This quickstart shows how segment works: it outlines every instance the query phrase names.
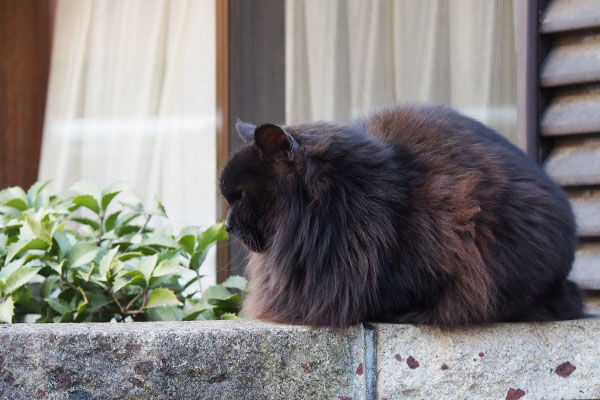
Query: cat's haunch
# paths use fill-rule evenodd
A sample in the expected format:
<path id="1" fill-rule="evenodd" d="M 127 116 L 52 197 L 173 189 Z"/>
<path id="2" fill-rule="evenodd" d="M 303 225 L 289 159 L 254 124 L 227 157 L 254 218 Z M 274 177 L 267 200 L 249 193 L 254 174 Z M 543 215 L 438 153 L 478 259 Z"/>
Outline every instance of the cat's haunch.
<path id="1" fill-rule="evenodd" d="M 220 187 L 229 205 L 226 227 L 252 251 L 247 269 L 251 286 L 242 311 L 253 317 L 273 322 L 344 328 L 365 321 L 420 323 L 449 326 L 504 321 L 538 321 L 572 319 L 582 316 L 582 296 L 576 285 L 567 279 L 574 258 L 576 235 L 573 213 L 565 193 L 538 165 L 496 132 L 475 121 L 444 107 L 407 106 L 390 108 L 349 125 L 314 123 L 291 126 L 237 124 L 237 129 L 246 144 L 232 156 L 222 172 Z"/>

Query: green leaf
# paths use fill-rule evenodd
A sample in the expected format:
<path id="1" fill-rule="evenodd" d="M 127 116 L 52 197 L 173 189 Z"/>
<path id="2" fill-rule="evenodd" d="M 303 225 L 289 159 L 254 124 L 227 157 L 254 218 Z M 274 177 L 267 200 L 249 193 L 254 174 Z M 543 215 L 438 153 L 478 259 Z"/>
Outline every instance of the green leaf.
<path id="1" fill-rule="evenodd" d="M 45 300 L 51 308 L 58 313 L 62 315 L 63 315 L 72 311 L 68 303 L 64 300 L 57 298 L 49 298 Z"/>
<path id="2" fill-rule="evenodd" d="M 106 210 L 111 202 L 115 196 L 122 192 L 131 190 L 131 185 L 126 182 L 119 181 L 112 184 L 103 190 L 101 200 L 102 210 Z"/>
<path id="3" fill-rule="evenodd" d="M 2 215 L 6 215 L 15 218 L 19 218 L 22 216 L 22 212 L 16 208 L 5 206 L 0 205 L 0 216 Z"/>
<path id="4" fill-rule="evenodd" d="M 178 243 L 173 239 L 173 237 L 163 230 L 154 233 L 147 238 L 142 241 L 141 246 L 155 246 L 171 248 L 175 248 L 179 247 Z"/>
<path id="5" fill-rule="evenodd" d="M 18 209 L 22 211 L 28 208 L 27 203 L 27 196 L 23 189 L 15 186 L 16 187 L 10 187 L 0 191 L 0 204 L 9 206 Z"/>
<path id="6" fill-rule="evenodd" d="M 176 260 L 170 259 L 165 259 L 158 264 L 152 273 L 152 276 L 156 277 L 171 274 L 176 274 L 180 272 L 180 268 L 179 264 Z"/>
<path id="7" fill-rule="evenodd" d="M 21 313 L 25 312 L 34 313 L 41 313 L 42 309 L 41 305 L 38 301 L 33 298 L 33 293 L 31 289 L 26 286 L 22 286 L 11 294 L 16 309 L 21 311 Z"/>
<path id="8" fill-rule="evenodd" d="M 225 240 L 228 238 L 227 233 L 224 227 L 224 222 L 221 222 L 210 227 L 198 236 L 196 250 L 190 259 L 189 268 L 193 270 L 198 271 L 205 259 L 207 255 L 211 245 L 218 241 Z"/>
<path id="9" fill-rule="evenodd" d="M 213 285 L 204 290 L 203 295 L 202 293 L 202 298 L 208 301 L 212 300 L 225 299 L 229 299 L 232 295 L 226 288 L 220 285 Z"/>
<path id="10" fill-rule="evenodd" d="M 114 259 L 111 264 L 110 270 L 109 272 L 109 276 L 114 276 L 116 275 L 124 268 L 125 264 L 121 261 L 117 259 Z"/>
<path id="11" fill-rule="evenodd" d="M 45 180 L 47 181 L 39 181 L 33 184 L 29 189 L 26 194 L 27 198 L 29 204 L 35 204 L 36 202 L 37 197 L 42 191 L 50 182 L 50 180 Z"/>
<path id="12" fill-rule="evenodd" d="M 116 292 L 127 286 L 132 285 L 145 285 L 146 281 L 144 275 L 139 271 L 131 271 L 121 272 L 115 279 L 112 286 L 112 291 Z"/>
<path id="13" fill-rule="evenodd" d="M 224 313 L 221 317 L 222 320 L 240 320 L 240 319 L 236 314 L 232 313 Z"/>
<path id="14" fill-rule="evenodd" d="M 87 264 L 93 260 L 101 249 L 93 243 L 87 242 L 79 242 L 73 246 L 70 250 L 68 254 L 68 258 L 69 266 L 72 268 L 78 267 Z"/>
<path id="15" fill-rule="evenodd" d="M 184 306 L 183 313 L 184 311 L 184 316 L 183 320 L 188 321 L 195 320 L 198 316 L 200 314 L 205 311 L 214 309 L 214 305 L 209 304 L 203 300 L 197 299 L 186 299 Z"/>
<path id="16" fill-rule="evenodd" d="M 195 271 L 198 271 L 204 261 L 205 260 L 208 253 L 207 249 L 204 249 L 193 253 L 189 263 L 189 268 Z"/>
<path id="17" fill-rule="evenodd" d="M 131 259 L 140 257 L 144 256 L 144 253 L 135 251 L 137 252 L 129 252 L 119 255 L 118 259 L 122 261 L 126 261 Z"/>
<path id="18" fill-rule="evenodd" d="M 50 275 L 45 279 L 40 288 L 40 297 L 42 298 L 48 298 L 57 287 L 57 282 L 59 282 L 61 278 L 57 275 Z"/>
<path id="19" fill-rule="evenodd" d="M 99 207 L 98 202 L 93 196 L 89 195 L 81 195 L 74 198 L 73 198 L 72 202 L 77 205 L 85 207 L 89 209 L 95 213 L 98 214 L 100 210 Z"/>
<path id="20" fill-rule="evenodd" d="M 14 303 L 11 297 L 6 298 L 4 302 L 0 303 L 0 322 L 8 323 L 12 323 L 12 319 L 14 314 Z"/>
<path id="21" fill-rule="evenodd" d="M 38 250 L 45 250 L 50 246 L 44 241 L 38 238 L 27 240 L 29 239 L 19 240 L 9 245 L 7 255 L 5 261 L 5 265 L 12 261 L 14 257 L 24 251 L 29 250 L 37 249 Z"/>
<path id="22" fill-rule="evenodd" d="M 120 226 L 128 225 L 131 222 L 137 218 L 141 216 L 141 214 L 140 213 L 132 212 L 122 212 L 117 220 L 117 225 Z"/>
<path id="23" fill-rule="evenodd" d="M 43 215 L 37 214 L 34 216 L 29 214 L 25 214 L 25 220 L 33 233 L 34 233 L 36 237 L 42 240 L 50 245 L 52 242 L 52 237 L 57 224 L 53 221 L 41 222 L 45 219 Z"/>
<path id="24" fill-rule="evenodd" d="M 215 320 L 218 318 L 214 309 L 208 309 L 210 310 L 206 310 L 200 313 L 196 319 L 199 320 Z"/>
<path id="25" fill-rule="evenodd" d="M 77 306 L 76 312 L 75 315 L 75 319 L 76 319 L 80 318 L 87 308 L 88 304 L 88 300 L 86 295 L 82 288 L 78 287 L 80 293 L 82 297 L 82 299 Z"/>
<path id="26" fill-rule="evenodd" d="M 6 206 L 14 208 L 20 211 L 24 211 L 28 208 L 26 202 L 25 203 L 22 199 L 18 199 L 16 198 L 10 200 L 3 204 Z"/>
<path id="27" fill-rule="evenodd" d="M 6 279 L 4 291 L 8 293 L 11 293 L 18 288 L 27 283 L 38 273 L 41 268 L 37 267 L 31 267 L 23 266 L 16 270 L 9 275 Z"/>
<path id="28" fill-rule="evenodd" d="M 152 276 L 152 282 L 150 286 L 151 289 L 162 287 L 163 288 L 167 288 L 174 291 L 178 293 L 182 291 L 182 287 L 179 281 L 179 276 L 174 274 L 168 274 L 170 275 L 165 275 L 157 277 Z"/>
<path id="29" fill-rule="evenodd" d="M 98 271 L 100 276 L 104 280 L 109 280 L 109 273 L 111 265 L 115 256 L 119 249 L 118 246 L 109 250 L 102 258 L 100 262 Z"/>
<path id="30" fill-rule="evenodd" d="M 50 267 L 56 272 L 60 275 L 62 275 L 63 269 L 66 262 L 66 259 L 64 259 L 59 263 L 54 263 L 50 264 Z"/>
<path id="31" fill-rule="evenodd" d="M 183 250 L 190 254 L 194 252 L 195 245 L 195 241 L 196 239 L 194 235 L 186 235 L 179 238 L 178 243 L 182 246 Z"/>
<path id="32" fill-rule="evenodd" d="M 199 277 L 195 276 L 187 282 L 182 289 L 184 290 L 186 289 L 198 280 L 198 278 Z"/>
<path id="33" fill-rule="evenodd" d="M 154 255 L 145 257 L 141 257 L 137 266 L 136 269 L 142 273 L 147 283 L 149 283 L 154 269 L 155 268 L 158 256 L 156 254 Z"/>
<path id="34" fill-rule="evenodd" d="M 84 280 L 85 282 L 89 282 L 92 276 L 93 275 L 97 275 L 99 278 L 99 275 L 97 271 L 96 264 L 95 262 L 91 262 L 89 266 L 87 265 L 82 266 L 78 268 L 75 272 L 79 278 Z"/>
<path id="35" fill-rule="evenodd" d="M 244 277 L 236 275 L 227 278 L 221 285 L 227 288 L 236 289 L 241 291 L 245 291 L 247 288 L 248 281 Z"/>
<path id="36" fill-rule="evenodd" d="M 112 303 L 114 301 L 110 297 L 97 292 L 87 292 L 87 296 L 89 307 L 88 311 L 92 313 L 96 312 L 107 305 Z"/>
<path id="37" fill-rule="evenodd" d="M 224 227 L 224 222 L 220 222 L 211 226 L 203 232 L 198 236 L 198 249 L 202 249 L 207 247 L 211 244 L 217 241 L 227 240 L 228 236 L 226 231 Z"/>
<path id="38" fill-rule="evenodd" d="M 221 312 L 227 312 L 236 313 L 240 311 L 242 303 L 241 296 L 235 294 L 227 298 L 215 301 L 216 308 Z"/>
<path id="39" fill-rule="evenodd" d="M 181 309 L 175 306 L 171 306 L 169 307 L 159 307 L 148 309 L 146 313 L 148 320 L 153 321 L 180 321 L 184 318 L 183 312 Z"/>
<path id="40" fill-rule="evenodd" d="M 86 310 L 88 306 L 88 305 L 87 301 L 81 301 L 78 305 L 75 315 L 75 319 L 78 319 L 83 315 Z"/>
<path id="41" fill-rule="evenodd" d="M 76 218 L 72 218 L 73 221 L 86 225 L 90 226 L 93 230 L 99 230 L 100 226 L 100 224 L 96 221 L 86 218 L 78 217 L 74 217 Z"/>
<path id="42" fill-rule="evenodd" d="M 116 225 L 117 219 L 121 212 L 121 210 L 120 210 L 111 214 L 105 219 L 104 224 L 104 228 L 106 232 L 113 230 Z"/>
<path id="43" fill-rule="evenodd" d="M 95 184 L 83 180 L 77 182 L 70 187 L 69 191 L 74 193 L 78 195 L 87 195 L 92 197 L 99 202 L 101 198 L 101 193 L 99 189 Z"/>
<path id="44" fill-rule="evenodd" d="M 60 259 L 65 258 L 72 246 L 67 236 L 64 232 L 60 230 L 56 230 L 54 233 L 53 238 L 56 243 L 58 247 L 58 254 Z"/>
<path id="45" fill-rule="evenodd" d="M 154 205 L 153 209 L 150 213 L 150 214 L 164 217 L 168 217 L 167 216 L 166 210 L 164 206 L 160 201 L 156 195 L 154 198 Z"/>
<path id="46" fill-rule="evenodd" d="M 6 248 L 8 240 L 8 236 L 5 234 L 0 232 L 0 255 Z"/>
<path id="47" fill-rule="evenodd" d="M 116 234 L 120 237 L 126 237 L 127 235 L 134 234 L 140 230 L 142 226 L 132 225 L 122 225 L 115 228 L 115 230 Z"/>
<path id="48" fill-rule="evenodd" d="M 160 288 L 152 290 L 149 296 L 148 301 L 145 307 L 146 309 L 163 306 L 167 306 L 178 305 L 179 301 L 177 297 L 174 292 L 168 289 Z"/>
<path id="49" fill-rule="evenodd" d="M 11 262 L 0 269 L 0 280 L 1 282 L 5 282 L 7 277 L 22 266 L 25 262 L 26 261 L 25 257 L 22 257 Z"/>

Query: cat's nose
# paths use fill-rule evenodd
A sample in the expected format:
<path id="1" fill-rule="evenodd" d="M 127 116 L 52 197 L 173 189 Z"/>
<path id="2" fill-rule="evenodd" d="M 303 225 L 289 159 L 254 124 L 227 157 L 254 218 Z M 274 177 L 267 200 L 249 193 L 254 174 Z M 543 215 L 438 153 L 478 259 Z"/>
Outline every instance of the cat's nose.
<path id="1" fill-rule="evenodd" d="M 232 211 L 228 210 L 226 219 L 224 225 L 225 230 L 229 233 L 231 233 L 232 229 L 233 229 L 230 221 L 231 219 L 230 214 L 231 216 L 231 212 Z"/>

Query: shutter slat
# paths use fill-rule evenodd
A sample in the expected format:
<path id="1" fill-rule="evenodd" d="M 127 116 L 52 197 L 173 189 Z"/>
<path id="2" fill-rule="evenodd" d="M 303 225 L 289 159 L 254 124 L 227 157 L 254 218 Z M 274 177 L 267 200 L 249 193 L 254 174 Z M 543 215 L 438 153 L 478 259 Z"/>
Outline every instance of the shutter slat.
<path id="1" fill-rule="evenodd" d="M 595 28 L 600 27 L 600 0 L 554 0 L 549 2 L 541 19 L 540 30 L 543 33 L 554 33 L 575 30 Z"/>
<path id="2" fill-rule="evenodd" d="M 569 277 L 583 289 L 594 290 L 600 289 L 600 244 L 595 243 L 593 244 L 584 244 L 580 246 L 576 254 L 575 261 Z"/>
<path id="3" fill-rule="evenodd" d="M 577 141 L 566 145 L 559 145 L 554 148 L 549 155 L 545 163 L 545 170 L 553 179 L 563 186 L 575 186 L 596 185 L 600 185 L 600 139 L 591 139 L 587 140 Z"/>
<path id="4" fill-rule="evenodd" d="M 541 86 L 548 87 L 595 82 L 600 81 L 600 35 L 586 35 L 557 40 L 556 44 L 552 47 L 541 68 Z"/>
<path id="5" fill-rule="evenodd" d="M 571 89 L 560 92 L 554 97 L 549 105 L 544 112 L 540 122 L 541 128 L 541 134 L 544 136 L 552 136 L 600 132 L 600 88 L 594 86 L 581 89 Z"/>
<path id="6" fill-rule="evenodd" d="M 600 237 L 600 192 L 596 191 L 586 191 L 585 193 L 569 197 L 571 201 L 577 222 L 578 234 L 579 237 Z"/>
<path id="7" fill-rule="evenodd" d="M 539 70 L 540 87 L 552 89 L 541 92 L 546 99 L 550 99 L 540 118 L 540 135 L 553 139 L 545 142 L 552 145 L 552 149 L 546 158 L 544 166 L 549 175 L 567 189 L 576 219 L 578 238 L 583 241 L 578 248 L 570 278 L 583 289 L 600 290 L 600 189 L 600 135 L 600 0 L 549 0 L 540 19 L 540 31 L 549 47 Z"/>

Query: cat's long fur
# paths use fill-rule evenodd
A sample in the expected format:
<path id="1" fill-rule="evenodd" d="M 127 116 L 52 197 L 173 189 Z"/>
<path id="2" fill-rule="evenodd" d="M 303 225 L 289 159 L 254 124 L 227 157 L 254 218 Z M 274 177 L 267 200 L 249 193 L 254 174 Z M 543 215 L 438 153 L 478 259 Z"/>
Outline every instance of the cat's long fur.
<path id="1" fill-rule="evenodd" d="M 578 318 L 582 313 L 582 298 L 576 286 L 566 279 L 572 265 L 576 243 L 574 218 L 565 193 L 527 156 L 494 131 L 445 107 L 406 106 L 388 109 L 348 126 L 318 123 L 284 127 L 239 125 L 240 133 L 249 143 L 233 156 L 222 172 L 221 189 L 230 204 L 227 228 L 252 250 L 247 270 L 250 281 L 249 293 L 244 303 L 244 311 L 251 316 L 270 321 L 317 326 L 344 327 L 365 321 L 409 322 L 451 326 L 499 321 L 540 321 Z"/>

